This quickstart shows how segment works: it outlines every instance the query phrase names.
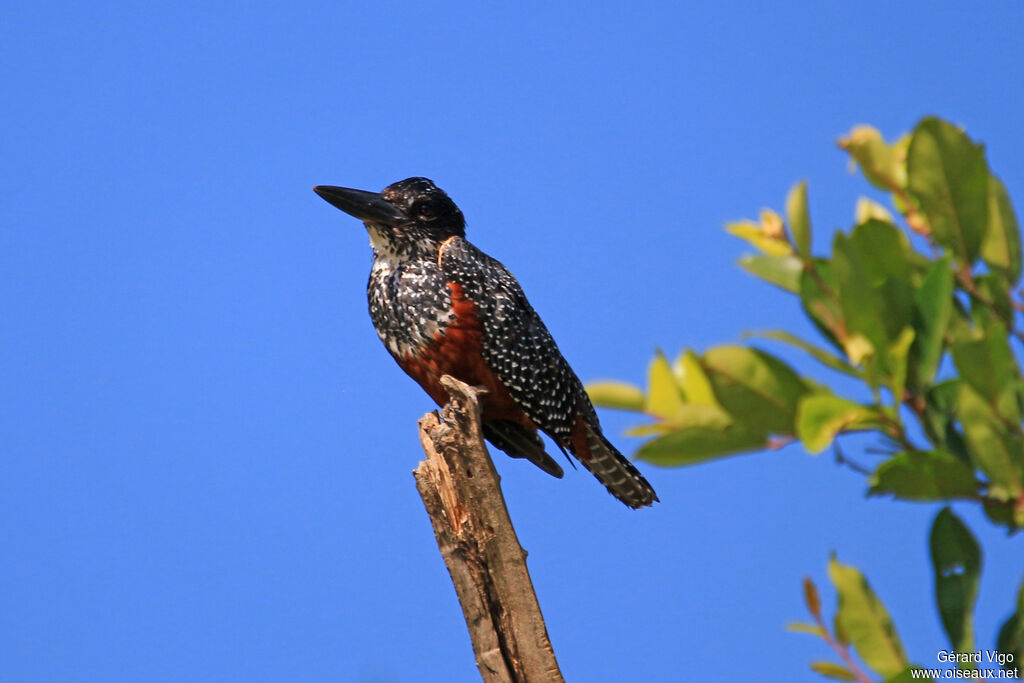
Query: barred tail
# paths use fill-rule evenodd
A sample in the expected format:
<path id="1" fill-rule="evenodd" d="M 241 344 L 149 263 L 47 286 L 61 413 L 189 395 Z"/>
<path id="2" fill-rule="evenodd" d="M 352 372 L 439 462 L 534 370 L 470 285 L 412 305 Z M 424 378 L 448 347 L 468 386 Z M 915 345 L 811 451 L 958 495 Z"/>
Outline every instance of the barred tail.
<path id="1" fill-rule="evenodd" d="M 630 461 L 623 456 L 602 434 L 599 427 L 594 427 L 580 416 L 574 435 L 572 450 L 580 461 L 607 489 L 611 494 L 628 506 L 635 509 L 651 505 L 659 500 L 653 488 Z"/>

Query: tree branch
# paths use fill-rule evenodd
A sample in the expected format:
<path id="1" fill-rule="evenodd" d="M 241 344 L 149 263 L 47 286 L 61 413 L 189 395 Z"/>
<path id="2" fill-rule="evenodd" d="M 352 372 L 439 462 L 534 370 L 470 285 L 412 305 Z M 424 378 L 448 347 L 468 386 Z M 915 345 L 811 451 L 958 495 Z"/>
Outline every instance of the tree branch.
<path id="1" fill-rule="evenodd" d="M 518 542 L 499 484 L 499 479 L 483 441 L 477 390 L 446 375 L 441 380 L 451 399 L 439 419 L 435 411 L 419 420 L 420 439 L 427 457 L 413 473 L 433 527 L 438 545 L 454 584 L 470 634 L 479 671 L 485 683 L 563 681 L 525 562 L 526 554 Z"/>

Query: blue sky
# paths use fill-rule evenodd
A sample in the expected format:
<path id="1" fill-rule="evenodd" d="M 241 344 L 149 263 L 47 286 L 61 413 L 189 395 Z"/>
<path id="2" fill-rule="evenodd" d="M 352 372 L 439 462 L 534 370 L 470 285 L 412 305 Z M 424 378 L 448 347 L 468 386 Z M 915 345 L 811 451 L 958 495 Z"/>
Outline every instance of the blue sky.
<path id="1" fill-rule="evenodd" d="M 754 281 L 733 264 L 745 247 L 722 232 L 722 223 L 780 204 L 792 182 L 807 178 L 819 249 L 833 229 L 851 225 L 855 198 L 870 192 L 833 143 L 855 123 L 871 123 L 894 137 L 927 113 L 948 117 L 988 144 L 990 163 L 1022 207 L 1024 192 L 1023 8 L 1017 3 L 576 3 L 72 3 L 8 2 L 0 28 L 2 163 L 0 167 L 0 402 L 0 679 L 7 681 L 473 681 L 477 676 L 464 623 L 410 473 L 421 457 L 414 426 L 431 402 L 391 361 L 370 328 L 364 292 L 370 256 L 364 229 L 310 192 L 315 183 L 378 189 L 405 176 L 428 175 L 453 196 L 468 217 L 470 239 L 513 269 L 582 379 L 642 379 L 650 353 L 734 341 L 747 329 L 810 328 L 788 297 Z M 805 618 L 799 579 L 810 574 L 823 586 L 829 552 L 863 569 L 889 608 L 913 661 L 930 666 L 946 643 L 932 603 L 926 532 L 937 507 L 865 499 L 862 477 L 794 448 L 677 471 L 640 465 L 664 501 L 652 510 L 631 513 L 581 470 L 558 481 L 498 453 L 496 461 L 563 671 L 569 680 L 814 681 L 806 662 L 831 655 L 816 639 L 783 631 L 786 622 Z M 1021 542 L 994 531 L 969 508 L 959 509 L 987 551 L 977 623 L 980 646 L 991 646 L 1021 578 Z M 629 418 L 604 412 L 606 431 L 629 453 L 638 443 L 620 436 Z"/>

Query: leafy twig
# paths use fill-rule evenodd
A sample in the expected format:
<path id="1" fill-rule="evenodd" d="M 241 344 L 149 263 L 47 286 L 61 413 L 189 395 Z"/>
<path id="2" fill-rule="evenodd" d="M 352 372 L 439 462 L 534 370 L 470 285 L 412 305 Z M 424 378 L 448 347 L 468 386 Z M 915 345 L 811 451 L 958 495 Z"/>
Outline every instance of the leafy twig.
<path id="1" fill-rule="evenodd" d="M 844 455 L 839 445 L 838 441 L 833 441 L 833 449 L 836 463 L 841 466 L 845 466 L 858 473 L 865 476 L 869 476 L 873 474 L 871 470 L 848 458 Z"/>
<path id="2" fill-rule="evenodd" d="M 820 597 L 812 580 L 807 576 L 804 580 L 804 587 L 805 601 L 814 621 L 820 630 L 820 635 L 843 662 L 851 674 L 861 683 L 874 683 L 870 677 L 854 660 L 847 646 L 840 643 L 832 635 L 825 623 L 822 616 Z"/>

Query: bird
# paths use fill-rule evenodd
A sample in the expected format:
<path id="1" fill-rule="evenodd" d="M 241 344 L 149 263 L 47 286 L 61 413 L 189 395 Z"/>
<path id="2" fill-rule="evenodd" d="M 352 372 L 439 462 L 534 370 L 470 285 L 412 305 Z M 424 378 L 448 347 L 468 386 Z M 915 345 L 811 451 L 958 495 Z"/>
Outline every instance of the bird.
<path id="1" fill-rule="evenodd" d="M 563 469 L 547 451 L 539 432 L 546 434 L 567 457 L 570 453 L 625 505 L 638 510 L 659 500 L 652 486 L 603 434 L 598 417 L 587 393 L 514 276 L 504 265 L 466 240 L 464 215 L 452 199 L 429 178 L 413 177 L 388 185 L 380 193 L 320 184 L 312 189 L 328 203 L 365 223 L 373 256 L 367 289 L 370 316 L 378 336 L 396 362 L 441 407 L 449 400 L 440 380 L 445 373 L 467 384 L 485 387 L 481 402 L 483 436 L 494 446 L 514 458 L 525 458 L 553 477 L 562 478 Z"/>

